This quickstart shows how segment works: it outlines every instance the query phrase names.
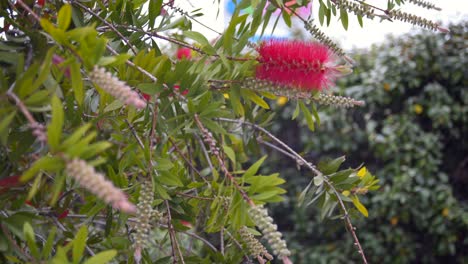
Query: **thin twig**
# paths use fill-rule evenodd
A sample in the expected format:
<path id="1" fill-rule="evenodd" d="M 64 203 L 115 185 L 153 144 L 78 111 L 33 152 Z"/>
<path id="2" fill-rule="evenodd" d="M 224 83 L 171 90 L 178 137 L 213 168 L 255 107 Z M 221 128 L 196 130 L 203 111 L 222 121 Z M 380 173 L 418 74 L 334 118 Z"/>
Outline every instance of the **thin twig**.
<path id="1" fill-rule="evenodd" d="M 176 192 L 176 194 L 187 197 L 195 199 L 204 200 L 213 201 L 214 199 L 215 198 L 204 197 L 196 196 L 180 192 Z"/>
<path id="2" fill-rule="evenodd" d="M 196 138 L 199 143 L 199 144 L 207 162 L 210 168 L 210 170 L 213 174 L 214 168 L 210 158 L 207 150 L 204 144 L 203 143 L 202 139 L 197 135 L 195 135 Z"/>
<path id="3" fill-rule="evenodd" d="M 224 174 L 231 182 L 237 190 L 241 195 L 244 200 L 252 207 L 255 207 L 255 205 L 251 198 L 249 197 L 245 191 L 240 186 L 237 182 L 233 175 L 228 170 L 224 161 L 221 157 L 219 152 L 220 152 L 219 148 L 216 145 L 216 141 L 211 135 L 208 130 L 204 127 L 197 113 L 194 117 L 196 123 L 199 128 L 204 135 L 206 143 L 210 145 L 211 152 L 217 159 L 220 167 Z"/>
<path id="4" fill-rule="evenodd" d="M 221 255 L 225 256 L 223 255 L 225 254 L 224 251 L 225 251 L 224 244 L 224 230 L 226 229 L 222 228 L 221 227 L 220 234 L 220 251 Z"/>
<path id="5" fill-rule="evenodd" d="M 182 152 L 178 147 L 175 142 L 174 142 L 172 138 L 169 138 L 168 140 L 173 146 L 175 150 L 179 155 L 179 156 L 183 158 L 186 163 L 188 164 L 191 169 L 192 170 L 200 176 L 208 185 L 210 184 L 206 178 L 202 175 L 200 171 L 198 171 L 192 163 Z"/>
<path id="6" fill-rule="evenodd" d="M 171 244 L 173 251 L 173 256 L 174 260 L 173 263 L 178 263 L 178 259 L 183 264 L 185 263 L 184 260 L 182 253 L 178 244 L 176 236 L 173 225 L 172 224 L 172 219 L 170 210 L 170 206 L 168 200 L 165 200 L 165 204 L 167 209 L 168 219 L 168 227 L 171 243 Z M 175 256 L 177 252 L 179 256 Z"/>
<path id="7" fill-rule="evenodd" d="M 96 18 L 102 22 L 106 25 L 120 37 L 127 45 L 133 52 L 136 55 L 138 52 L 136 48 L 132 45 L 128 39 L 121 34 L 113 25 L 103 18 L 99 16 L 99 15 L 89 8 L 77 1 L 72 1 L 72 4 L 75 5 L 79 6 L 80 8 L 85 10 L 89 13 L 96 17 Z"/>
<path id="8" fill-rule="evenodd" d="M 149 36 L 164 40 L 172 43 L 195 51 L 200 54 L 215 57 L 219 59 L 220 55 L 216 54 L 209 54 L 200 48 L 191 45 L 176 39 L 159 34 L 155 31 L 148 31 L 134 27 L 125 25 L 116 25 L 116 27 L 122 28 L 145 34 Z M 246 61 L 253 60 L 250 58 L 241 58 L 229 56 L 226 56 L 227 59 L 235 61 Z M 101 30 L 105 27 L 100 27 Z M 111 29 L 113 28 L 109 26 Z"/>
<path id="9" fill-rule="evenodd" d="M 21 0 L 17 0 L 16 2 L 20 5 L 33 16 L 36 21 L 40 22 L 40 17 L 34 12 L 30 9 L 30 7 Z"/>
<path id="10" fill-rule="evenodd" d="M 302 164 L 310 170 L 317 176 L 323 176 L 324 182 L 335 194 L 342 210 L 343 210 L 345 223 L 352 236 L 359 253 L 362 259 L 363 263 L 367 264 L 368 263 L 364 252 L 355 231 L 356 228 L 353 226 L 347 209 L 337 190 L 336 189 L 326 176 L 325 176 L 318 170 L 315 167 L 312 163 L 306 161 L 303 157 L 293 150 L 286 144 L 268 131 L 260 126 L 246 121 L 232 119 L 226 118 L 215 118 L 215 120 L 226 122 L 234 123 L 248 126 L 253 128 L 262 132 L 290 153 L 295 158 L 293 158 L 298 164 Z M 287 156 L 292 158 L 289 154 Z"/>
<path id="11" fill-rule="evenodd" d="M 26 260 L 30 261 L 34 260 L 34 258 L 22 249 L 16 242 L 12 237 L 8 229 L 2 224 L 0 224 L 2 232 L 10 243 L 17 251 L 21 253 L 20 257 L 24 257 Z"/>
<path id="12" fill-rule="evenodd" d="M 15 104 L 20 110 L 26 118 L 28 122 L 29 126 L 33 131 L 33 135 L 42 143 L 45 144 L 47 141 L 47 136 L 45 132 L 45 127 L 41 124 L 37 122 L 29 111 L 26 106 L 12 90 L 13 90 L 14 84 L 12 84 L 12 85 L 7 92 L 6 95 L 13 100 Z"/>
<path id="13" fill-rule="evenodd" d="M 135 129 L 131 123 L 130 125 L 130 123 L 126 118 L 125 121 L 130 129 L 131 131 L 131 132 L 136 139 L 140 147 L 141 147 L 144 151 L 145 147 L 143 143 L 137 134 L 136 130 Z"/>

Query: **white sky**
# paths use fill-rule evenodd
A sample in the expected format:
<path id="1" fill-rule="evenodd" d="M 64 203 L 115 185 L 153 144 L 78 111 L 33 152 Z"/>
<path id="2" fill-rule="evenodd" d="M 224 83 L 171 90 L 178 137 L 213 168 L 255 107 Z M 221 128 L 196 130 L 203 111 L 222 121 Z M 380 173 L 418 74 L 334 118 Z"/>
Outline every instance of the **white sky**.
<path id="1" fill-rule="evenodd" d="M 328 36 L 341 43 L 343 49 L 350 49 L 353 47 L 367 47 L 374 43 L 383 42 L 387 34 L 392 34 L 397 35 L 405 33 L 419 27 L 407 23 L 396 21 L 392 22 L 386 21 L 380 22 L 380 17 L 373 20 L 364 19 L 364 28 L 360 27 L 355 16 L 349 16 L 349 27 L 347 32 L 342 28 L 341 21 L 332 18 L 330 27 L 323 26 L 322 29 Z M 445 25 L 449 22 L 455 22 L 464 19 L 468 19 L 468 0 L 428 0 L 443 9 L 442 11 L 428 10 L 408 3 L 401 8 L 404 12 L 416 14 L 434 21 L 442 21 Z M 194 9 L 193 6 L 203 6 L 203 12 L 206 16 L 197 18 L 206 24 L 220 32 L 222 32 L 227 25 L 228 18 L 225 19 L 222 12 L 217 19 L 216 16 L 218 5 L 216 0 L 206 0 L 200 1 L 180 0 L 175 3 L 181 6 L 184 10 L 189 12 Z M 207 30 L 203 27 L 193 23 L 193 30 L 201 32 L 209 39 L 217 38 L 217 34 Z M 388 0 L 368 0 L 367 3 L 385 8 Z M 278 32 L 278 36 L 287 37 L 289 33 L 289 29 L 284 25 Z M 313 12 L 316 17 L 317 12 L 318 0 L 313 1 Z M 225 0 L 221 0 L 221 5 L 223 8 Z"/>

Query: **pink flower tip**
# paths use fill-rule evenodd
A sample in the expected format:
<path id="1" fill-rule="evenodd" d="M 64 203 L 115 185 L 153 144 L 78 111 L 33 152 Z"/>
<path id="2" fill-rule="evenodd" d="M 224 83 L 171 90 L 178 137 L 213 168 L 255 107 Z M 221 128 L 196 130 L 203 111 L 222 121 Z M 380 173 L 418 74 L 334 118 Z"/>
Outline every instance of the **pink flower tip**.
<path id="1" fill-rule="evenodd" d="M 132 203 L 125 199 L 122 199 L 114 204 L 113 207 L 122 211 L 129 214 L 135 214 L 137 211 L 137 207 Z"/>
<path id="2" fill-rule="evenodd" d="M 440 32 L 445 33 L 450 33 L 450 30 L 448 28 L 440 26 L 437 27 L 437 28 Z"/>
<path id="3" fill-rule="evenodd" d="M 261 43 L 257 49 L 259 54 L 258 59 L 259 63 L 256 70 L 256 78 L 258 79 L 270 81 L 277 84 L 304 91 L 321 90 L 325 89 L 332 85 L 339 73 L 335 68 L 335 59 L 331 50 L 325 45 L 315 42 L 308 42 L 284 40 L 271 40 L 266 42 Z"/>
<path id="4" fill-rule="evenodd" d="M 185 48 L 180 48 L 177 50 L 177 54 L 176 55 L 179 60 L 181 60 L 185 58 L 186 59 L 190 59 L 192 58 L 191 49 L 187 48 L 183 47 Z"/>

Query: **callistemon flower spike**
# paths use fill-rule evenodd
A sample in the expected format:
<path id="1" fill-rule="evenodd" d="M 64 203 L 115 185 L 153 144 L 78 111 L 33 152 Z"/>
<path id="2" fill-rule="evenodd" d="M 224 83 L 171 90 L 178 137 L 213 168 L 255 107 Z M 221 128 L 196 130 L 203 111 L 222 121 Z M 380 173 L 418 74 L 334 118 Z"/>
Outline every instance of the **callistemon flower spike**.
<path id="1" fill-rule="evenodd" d="M 318 95 L 313 97 L 312 100 L 318 104 L 335 106 L 336 107 L 349 108 L 357 106 L 364 106 L 365 102 L 363 101 L 348 97 L 331 95 L 332 94 L 319 93 Z"/>
<path id="2" fill-rule="evenodd" d="M 126 194 L 120 189 L 114 186 L 109 180 L 105 179 L 104 175 L 95 171 L 94 167 L 90 166 L 83 160 L 76 158 L 66 161 L 66 173 L 73 178 L 84 188 L 109 204 L 114 208 L 124 212 L 132 214 L 136 212 L 136 206 L 129 201 L 128 200 Z"/>
<path id="3" fill-rule="evenodd" d="M 153 209 L 152 206 L 154 199 L 152 180 L 148 180 L 143 183 L 141 188 L 137 206 L 136 220 L 135 229 L 136 231 L 134 235 L 134 258 L 136 263 L 140 263 L 142 255 L 142 251 L 146 246 L 148 242 L 149 234 L 151 230 L 151 223 L 154 221 L 158 221 L 163 215 L 158 211 Z"/>
<path id="4" fill-rule="evenodd" d="M 282 235 L 277 229 L 277 225 L 273 224 L 273 219 L 268 215 L 268 211 L 261 205 L 249 207 L 249 214 L 252 219 L 256 225 L 261 231 L 264 237 L 268 242 L 270 246 L 273 250 L 273 253 L 281 259 L 285 260 L 289 260 L 288 258 L 291 254 L 287 247 L 285 240 L 282 239 Z"/>
<path id="5" fill-rule="evenodd" d="M 266 80 L 293 89 L 304 91 L 320 91 L 332 85 L 340 72 L 336 67 L 332 51 L 326 46 L 322 44 L 314 42 L 291 41 L 283 40 L 272 40 L 261 43 L 257 49 L 259 55 L 257 59 L 259 62 L 256 69 L 255 78 L 262 80 Z"/>
<path id="6" fill-rule="evenodd" d="M 89 74 L 90 80 L 96 84 L 105 91 L 113 96 L 122 102 L 127 105 L 132 105 L 139 109 L 145 108 L 147 103 L 143 99 L 124 82 L 120 80 L 109 72 L 102 68 L 95 66 Z"/>
<path id="7" fill-rule="evenodd" d="M 242 240 L 243 241 L 250 256 L 257 259 L 260 263 L 265 263 L 265 258 L 271 261 L 273 258 L 268 252 L 264 246 L 260 243 L 248 229 L 246 226 L 242 226 L 239 230 L 238 232 Z"/>
<path id="8" fill-rule="evenodd" d="M 269 92 L 274 94 L 278 96 L 282 96 L 287 97 L 291 99 L 307 99 L 315 95 L 311 92 L 304 91 L 283 85 L 278 84 L 271 81 L 252 78 L 246 78 L 242 83 L 242 88 L 244 88 L 259 91 Z"/>

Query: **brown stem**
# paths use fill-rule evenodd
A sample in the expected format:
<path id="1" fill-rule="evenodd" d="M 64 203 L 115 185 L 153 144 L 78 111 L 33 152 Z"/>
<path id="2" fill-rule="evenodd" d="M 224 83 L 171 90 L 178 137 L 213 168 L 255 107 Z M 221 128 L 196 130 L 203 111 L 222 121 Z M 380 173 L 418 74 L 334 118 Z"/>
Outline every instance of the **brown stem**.
<path id="1" fill-rule="evenodd" d="M 47 141 L 47 136 L 44 130 L 45 130 L 44 126 L 36 121 L 25 105 L 17 95 L 12 91 L 13 85 L 12 85 L 10 89 L 7 91 L 6 95 L 13 100 L 15 104 L 20 110 L 26 118 L 28 122 L 30 127 L 33 131 L 33 135 L 35 135 L 38 140 L 44 143 L 48 142 Z"/>

